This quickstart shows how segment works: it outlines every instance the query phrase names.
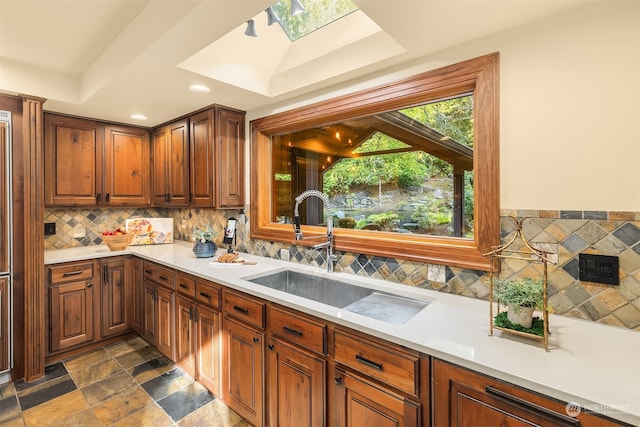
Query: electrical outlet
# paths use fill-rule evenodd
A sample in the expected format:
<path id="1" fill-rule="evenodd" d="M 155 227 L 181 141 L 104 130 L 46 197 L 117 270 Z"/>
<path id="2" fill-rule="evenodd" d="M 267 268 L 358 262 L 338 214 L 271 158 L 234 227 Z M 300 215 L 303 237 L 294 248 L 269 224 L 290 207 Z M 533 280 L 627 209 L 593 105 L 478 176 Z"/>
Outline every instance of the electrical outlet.
<path id="1" fill-rule="evenodd" d="M 81 224 L 78 224 L 74 227 L 73 232 L 73 237 L 76 238 L 81 238 L 85 237 L 86 234 L 86 230 L 85 226 Z"/>
<path id="2" fill-rule="evenodd" d="M 284 261 L 289 261 L 290 257 L 289 250 L 287 249 L 280 249 L 280 259 Z"/>
<path id="3" fill-rule="evenodd" d="M 181 227 L 184 228 L 187 226 L 187 221 L 186 219 L 182 219 L 181 222 Z"/>
<path id="4" fill-rule="evenodd" d="M 52 223 L 45 223 L 44 226 L 44 235 L 46 236 L 55 235 L 56 233 L 56 223 L 54 222 L 50 222 Z"/>
<path id="5" fill-rule="evenodd" d="M 579 280 L 583 281 L 606 284 L 613 285 L 619 285 L 619 260 L 617 256 L 610 256 L 591 254 L 585 254 L 581 253 L 579 256 Z"/>

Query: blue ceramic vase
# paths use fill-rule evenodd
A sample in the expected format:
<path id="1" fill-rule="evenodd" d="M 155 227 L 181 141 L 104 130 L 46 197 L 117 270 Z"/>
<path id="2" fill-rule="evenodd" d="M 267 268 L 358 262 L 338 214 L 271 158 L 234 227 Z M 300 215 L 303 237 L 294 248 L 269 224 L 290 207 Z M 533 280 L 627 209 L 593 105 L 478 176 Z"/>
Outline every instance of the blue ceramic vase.
<path id="1" fill-rule="evenodd" d="M 216 243 L 210 241 L 206 242 L 201 242 L 199 241 L 194 244 L 193 251 L 197 258 L 202 258 L 213 257 L 217 249 Z"/>

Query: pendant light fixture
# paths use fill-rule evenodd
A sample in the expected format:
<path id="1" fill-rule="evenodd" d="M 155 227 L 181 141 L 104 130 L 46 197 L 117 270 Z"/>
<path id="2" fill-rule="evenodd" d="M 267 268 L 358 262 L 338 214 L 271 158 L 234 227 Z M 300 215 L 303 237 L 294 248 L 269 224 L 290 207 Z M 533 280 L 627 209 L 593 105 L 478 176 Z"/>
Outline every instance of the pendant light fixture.
<path id="1" fill-rule="evenodd" d="M 300 14 L 306 11 L 305 7 L 301 4 L 299 0 L 291 0 L 290 8 L 291 12 L 291 16 L 295 16 Z M 268 24 L 269 26 L 275 23 L 280 23 L 281 21 L 271 6 L 264 10 L 268 16 Z M 247 27 L 245 31 L 245 35 L 253 37 L 257 37 L 258 35 L 256 29 L 254 19 L 247 20 Z"/>
<path id="2" fill-rule="evenodd" d="M 306 10 L 299 0 L 291 0 L 291 16 L 295 16 L 305 11 Z"/>
<path id="3" fill-rule="evenodd" d="M 265 10 L 268 16 L 268 25 L 270 26 L 275 23 L 279 23 L 280 22 L 280 18 L 277 15 L 273 10 L 272 7 L 269 7 Z"/>
<path id="4" fill-rule="evenodd" d="M 247 21 L 247 27 L 245 31 L 245 35 L 253 37 L 257 37 L 258 35 L 256 31 L 255 24 L 253 19 L 251 19 Z"/>

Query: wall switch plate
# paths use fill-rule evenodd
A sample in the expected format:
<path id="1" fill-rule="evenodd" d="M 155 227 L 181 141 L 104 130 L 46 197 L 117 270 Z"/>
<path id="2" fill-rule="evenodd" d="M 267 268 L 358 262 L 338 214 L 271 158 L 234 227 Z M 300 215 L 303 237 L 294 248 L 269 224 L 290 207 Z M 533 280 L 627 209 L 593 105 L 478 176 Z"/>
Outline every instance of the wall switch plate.
<path id="1" fill-rule="evenodd" d="M 81 238 L 85 237 L 86 234 L 86 230 L 85 226 L 81 224 L 78 224 L 74 227 L 73 232 L 73 237 L 76 238 Z"/>
<path id="2" fill-rule="evenodd" d="M 290 254 L 288 249 L 280 249 L 280 259 L 284 261 L 289 261 L 290 257 Z"/>
<path id="3" fill-rule="evenodd" d="M 44 223 L 44 235 L 46 236 L 55 235 L 56 233 L 56 223 L 54 222 L 50 222 L 52 223 Z"/>
<path id="4" fill-rule="evenodd" d="M 611 256 L 591 254 L 585 254 L 581 253 L 579 256 L 579 280 L 583 281 L 606 284 L 613 285 L 619 285 L 619 260 L 617 256 Z"/>

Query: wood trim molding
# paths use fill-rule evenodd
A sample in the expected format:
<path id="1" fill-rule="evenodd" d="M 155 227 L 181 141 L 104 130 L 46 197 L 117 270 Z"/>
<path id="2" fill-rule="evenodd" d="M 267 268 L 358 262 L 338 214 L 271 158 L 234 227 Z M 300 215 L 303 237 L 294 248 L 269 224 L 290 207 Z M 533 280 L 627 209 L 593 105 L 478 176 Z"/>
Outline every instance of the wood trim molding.
<path id="1" fill-rule="evenodd" d="M 475 239 L 470 239 L 339 229 L 333 230 L 336 250 L 412 260 L 479 270 L 489 270 L 491 262 L 482 255 L 500 242 L 499 205 L 499 53 L 494 53 L 427 72 L 399 81 L 251 121 L 251 166 L 251 238 L 286 243 L 295 244 L 291 225 L 272 223 L 271 216 L 272 174 L 271 165 L 271 136 L 303 130 L 312 127 L 423 103 L 474 91 L 474 130 L 475 140 L 474 171 L 475 199 L 474 203 Z M 320 227 L 304 226 L 305 236 L 322 235 L 325 231 Z"/>
<path id="2" fill-rule="evenodd" d="M 45 310 L 44 289 L 44 231 L 42 225 L 44 221 L 43 168 L 43 130 L 42 126 L 43 116 L 43 98 L 23 97 L 23 160 L 24 184 L 23 194 L 24 202 L 23 221 L 25 246 L 24 253 L 24 332 L 25 339 L 24 354 L 24 376 L 26 382 L 44 376 L 45 360 L 45 347 L 44 314 Z"/>

